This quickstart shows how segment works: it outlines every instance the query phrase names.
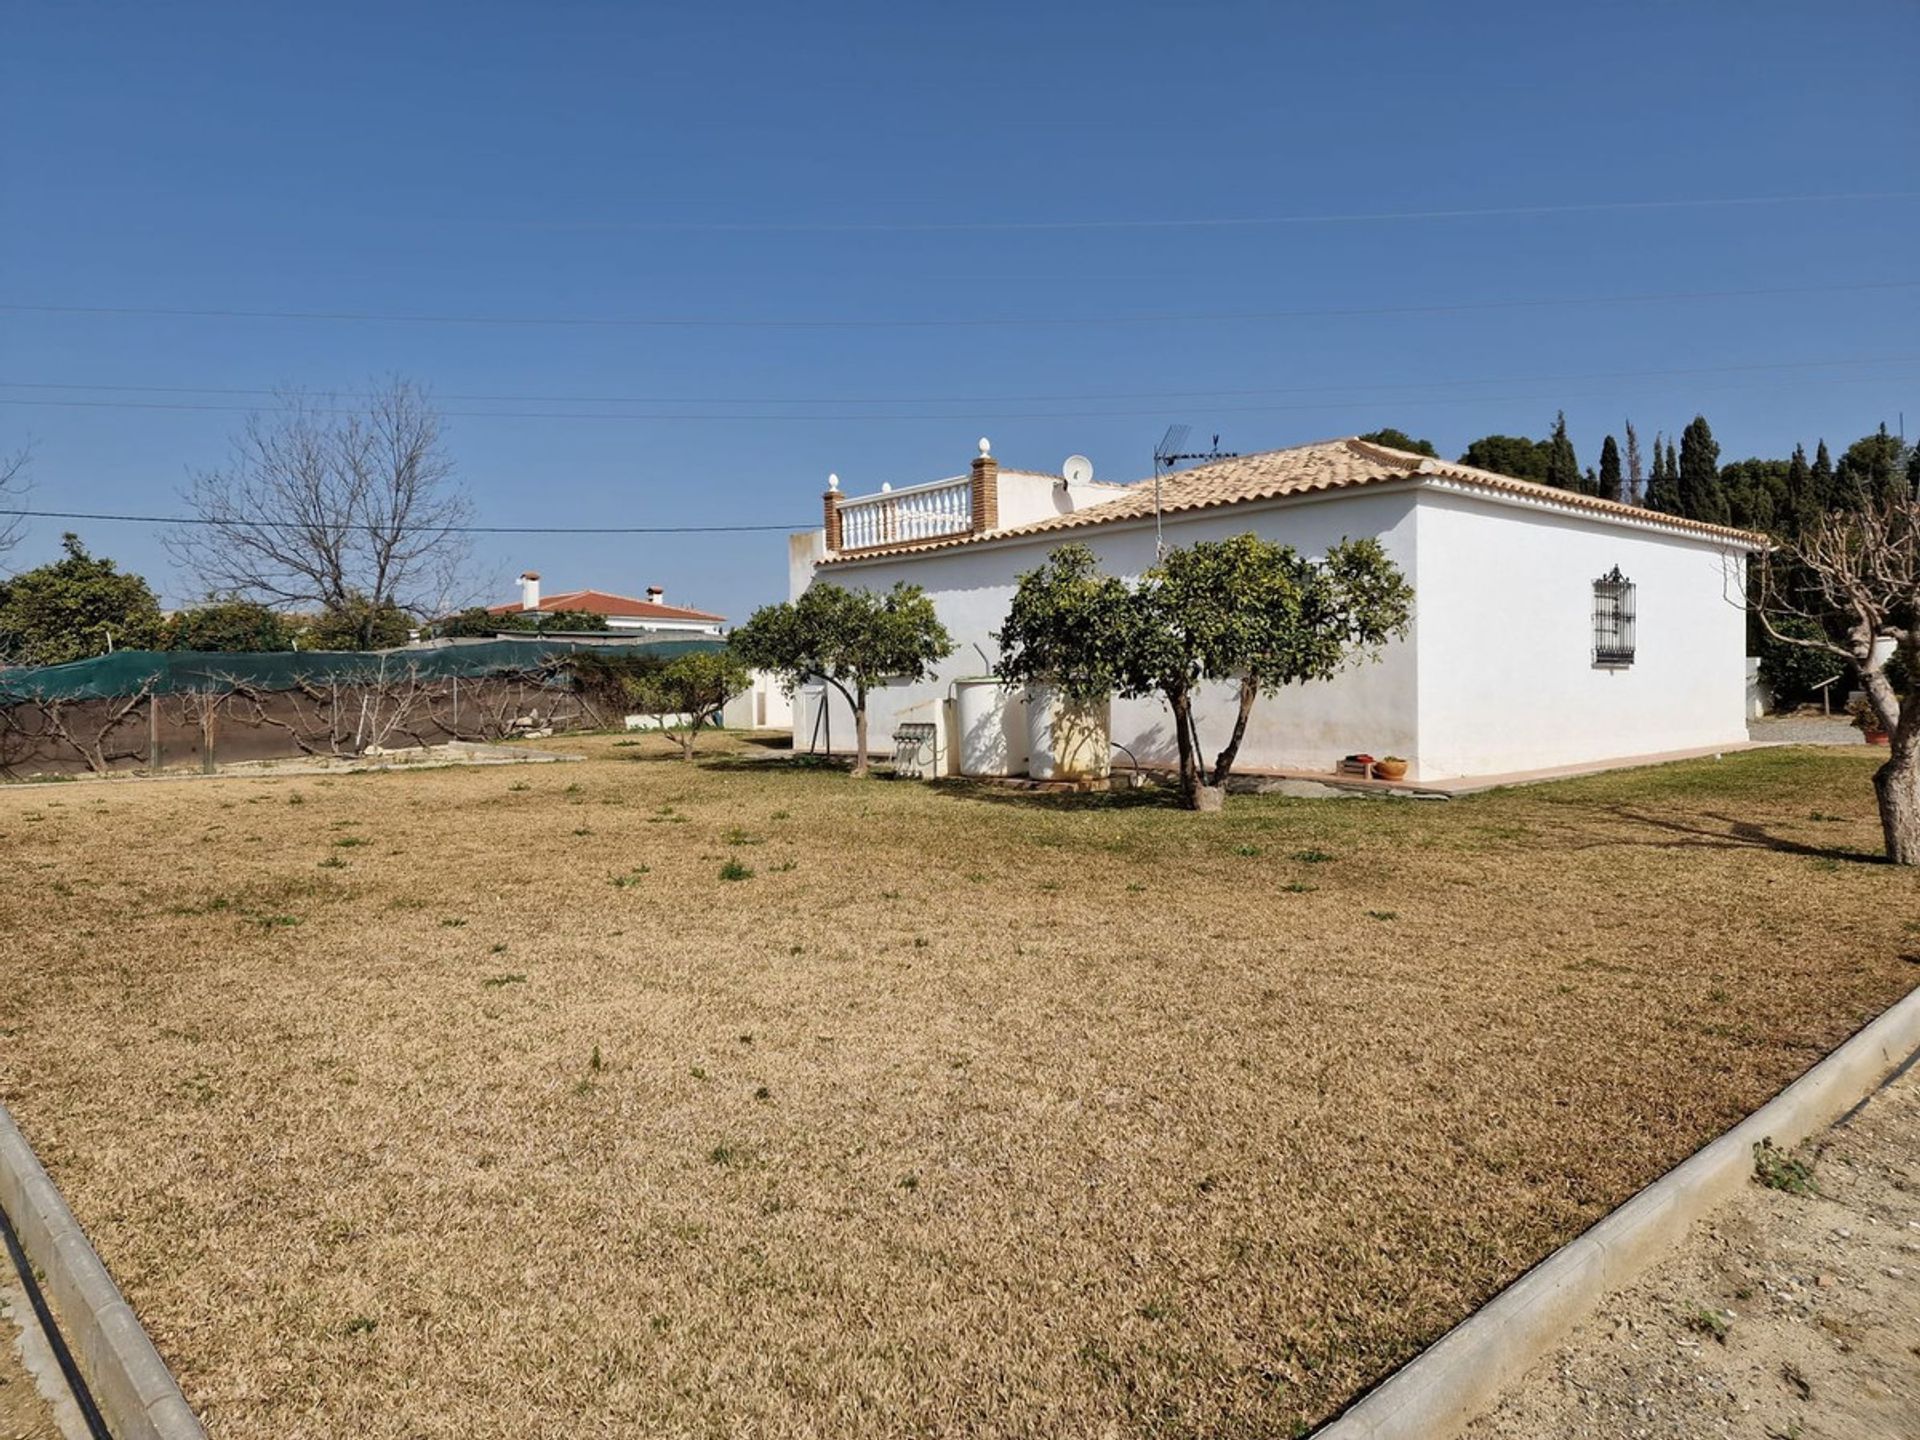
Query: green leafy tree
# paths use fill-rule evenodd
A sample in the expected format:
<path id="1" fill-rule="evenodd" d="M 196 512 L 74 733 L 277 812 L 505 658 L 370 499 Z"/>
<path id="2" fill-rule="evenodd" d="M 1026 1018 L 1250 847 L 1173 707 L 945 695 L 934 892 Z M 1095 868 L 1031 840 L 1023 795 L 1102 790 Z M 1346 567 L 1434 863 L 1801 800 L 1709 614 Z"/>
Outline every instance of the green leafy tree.
<path id="1" fill-rule="evenodd" d="M 1417 439 L 1398 429 L 1389 427 L 1359 436 L 1359 439 L 1390 448 L 1439 459 L 1438 452 L 1431 442 L 1423 438 Z"/>
<path id="2" fill-rule="evenodd" d="M 355 592 L 340 606 L 329 608 L 310 621 L 299 637 L 299 648 L 307 650 L 346 651 L 371 651 L 389 649 L 407 644 L 415 627 L 415 619 L 397 606 L 376 604 Z"/>
<path id="3" fill-rule="evenodd" d="M 1790 497 L 1790 463 L 1771 459 L 1750 458 L 1721 467 L 1719 482 L 1726 509 L 1727 523 L 1743 528 L 1771 533 L 1778 531 L 1790 533 L 1793 527 L 1793 509 Z"/>
<path id="4" fill-rule="evenodd" d="M 1815 698 L 1817 686 L 1844 672 L 1847 663 L 1814 643 L 1825 638 L 1819 623 L 1800 616 L 1777 621 L 1786 639 L 1776 638 L 1763 627 L 1756 643 L 1760 677 L 1771 693 L 1776 711 L 1789 711 Z"/>
<path id="5" fill-rule="evenodd" d="M 1459 463 L 1511 477 L 1543 483 L 1547 480 L 1550 445 L 1527 438 L 1494 434 L 1470 442 Z"/>
<path id="6" fill-rule="evenodd" d="M 1021 577 L 1007 625 L 997 636 L 1004 655 L 995 671 L 1010 681 L 1053 685 L 1080 701 L 1159 694 L 1173 715 L 1180 770 L 1180 802 L 1189 809 L 1218 804 L 1256 699 L 1298 682 L 1324 678 L 1369 655 L 1407 623 L 1412 594 L 1375 540 L 1341 542 L 1320 562 L 1304 560 L 1291 548 L 1245 534 L 1170 551 L 1131 592 L 1121 580 L 1101 573 L 1091 551 L 1079 543 L 1058 548 L 1042 567 Z M 1216 681 L 1236 684 L 1240 696 L 1233 733 L 1208 770 L 1194 725 L 1193 702 L 1198 686 Z"/>
<path id="7" fill-rule="evenodd" d="M 1276 695 L 1290 685 L 1331 678 L 1347 667 L 1375 659 L 1384 643 L 1404 633 L 1411 620 L 1413 591 L 1376 539 L 1344 540 L 1331 547 L 1322 561 L 1305 559 L 1292 549 L 1246 534 L 1222 542 L 1204 542 L 1170 553 L 1149 579 L 1164 578 L 1160 599 L 1176 601 L 1168 613 L 1183 626 L 1219 607 L 1234 617 L 1230 634 L 1241 653 L 1217 646 L 1207 658 L 1208 678 L 1238 678 L 1236 721 L 1208 776 L 1209 786 L 1224 787 L 1230 775 L 1257 697 Z M 1151 584 L 1142 592 L 1155 599 Z"/>
<path id="8" fill-rule="evenodd" d="M 244 599 L 219 600 L 174 613 L 165 623 L 161 639 L 162 648 L 175 651 L 210 652 L 272 652 L 292 649 L 295 633 L 284 617 L 268 606 Z"/>
<path id="9" fill-rule="evenodd" d="M 1692 519 L 1717 524 L 1726 524 L 1729 520 L 1728 505 L 1720 483 L 1719 468 L 1719 447 L 1704 416 L 1695 415 L 1682 434 L 1677 477 L 1678 513 Z"/>
<path id="10" fill-rule="evenodd" d="M 1621 455 L 1615 438 L 1608 433 L 1603 440 L 1600 456 L 1595 493 L 1608 500 L 1621 501 L 1626 498 L 1623 486 Z"/>
<path id="11" fill-rule="evenodd" d="M 603 631 L 607 629 L 606 616 L 585 610 L 491 612 L 484 607 L 474 606 L 461 610 L 436 622 L 432 629 L 437 635 L 454 638 L 488 637 L 506 633 L 538 633 Z"/>
<path id="12" fill-rule="evenodd" d="M 1558 412 L 1547 446 L 1544 483 L 1562 489 L 1580 491 L 1585 489 L 1576 453 L 1568 432 L 1564 411 Z"/>
<path id="13" fill-rule="evenodd" d="M 143 577 L 119 571 L 113 560 L 91 556 L 74 533 L 63 535 L 63 558 L 0 582 L 0 658 L 14 665 L 54 665 L 89 658 L 117 649 L 152 649 L 161 635 L 162 621 L 156 597 Z"/>
<path id="14" fill-rule="evenodd" d="M 1857 440 L 1843 453 L 1835 468 L 1834 485 L 1834 504 L 1843 508 L 1858 509 L 1912 492 L 1904 485 L 1907 459 L 1899 439 L 1890 433 L 1883 422 L 1876 433 Z"/>
<path id="15" fill-rule="evenodd" d="M 1038 569 L 1020 575 L 1004 626 L 993 635 L 1002 653 L 994 673 L 1011 684 L 1051 686 L 1071 703 L 1097 703 L 1126 688 L 1132 653 L 1133 595 L 1121 579 L 1102 573 L 1090 548 L 1078 542 L 1057 546 Z"/>
<path id="16" fill-rule="evenodd" d="M 737 655 L 724 650 L 686 654 L 673 658 L 654 673 L 627 678 L 625 689 L 630 703 L 654 718 L 663 733 L 671 733 L 680 745 L 683 760 L 693 761 L 698 730 L 715 720 L 731 698 L 746 689 L 751 679 L 747 664 Z"/>
<path id="17" fill-rule="evenodd" d="M 760 608 L 730 638 L 735 653 L 749 666 L 779 674 L 788 690 L 815 678 L 837 689 L 853 710 L 856 734 L 855 776 L 868 774 L 868 696 L 875 686 L 891 679 L 920 680 L 930 677 L 932 664 L 952 653 L 955 646 L 921 587 L 899 583 L 886 593 L 846 589 L 830 583 L 816 582 L 798 600 Z"/>

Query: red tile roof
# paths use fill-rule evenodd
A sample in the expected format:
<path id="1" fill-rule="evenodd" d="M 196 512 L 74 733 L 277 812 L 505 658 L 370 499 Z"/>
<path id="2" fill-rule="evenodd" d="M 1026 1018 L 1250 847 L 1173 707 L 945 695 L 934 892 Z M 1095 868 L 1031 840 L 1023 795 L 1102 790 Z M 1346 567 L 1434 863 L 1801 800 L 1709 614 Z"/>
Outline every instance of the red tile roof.
<path id="1" fill-rule="evenodd" d="M 1498 492 L 1555 507 L 1595 513 L 1728 541 L 1757 550 L 1769 544 L 1764 536 L 1501 475 L 1348 437 L 1304 446 L 1224 459 L 1162 478 L 1159 511 L 1167 515 L 1253 501 L 1409 480 L 1440 480 L 1468 488 Z M 932 550 L 1152 517 L 1156 505 L 1152 480 L 1137 482 L 1118 496 L 1075 511 L 996 531 L 948 536 L 841 552 L 824 559 L 827 565 L 889 555 Z"/>
<path id="2" fill-rule="evenodd" d="M 542 597 L 537 607 L 542 612 L 577 610 L 613 617 L 641 619 L 723 623 L 726 617 L 708 612 L 668 605 L 592 589 L 581 589 Z M 508 614 L 522 612 L 524 607 L 517 601 L 488 607 L 489 614 Z"/>

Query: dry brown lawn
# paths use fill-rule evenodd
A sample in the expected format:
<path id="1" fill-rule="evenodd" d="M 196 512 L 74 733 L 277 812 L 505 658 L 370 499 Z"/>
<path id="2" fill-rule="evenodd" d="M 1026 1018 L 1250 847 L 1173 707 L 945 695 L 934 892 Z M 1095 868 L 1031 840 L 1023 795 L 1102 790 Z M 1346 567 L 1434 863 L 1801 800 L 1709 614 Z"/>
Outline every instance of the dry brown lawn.
<path id="1" fill-rule="evenodd" d="M 1866 753 L 1771 751 L 1440 803 L 1236 799 L 1226 817 L 1193 817 L 1129 798 L 1082 800 L 870 781 L 738 755 L 691 766 L 606 738 L 571 742 L 585 763 L 503 770 L 0 789 L 0 1088 L 219 1440 L 345 1437 L 1277 1435 L 1317 1423 L 1555 1245 L 1759 1103 L 1920 978 L 1920 880 L 1877 863 Z"/>

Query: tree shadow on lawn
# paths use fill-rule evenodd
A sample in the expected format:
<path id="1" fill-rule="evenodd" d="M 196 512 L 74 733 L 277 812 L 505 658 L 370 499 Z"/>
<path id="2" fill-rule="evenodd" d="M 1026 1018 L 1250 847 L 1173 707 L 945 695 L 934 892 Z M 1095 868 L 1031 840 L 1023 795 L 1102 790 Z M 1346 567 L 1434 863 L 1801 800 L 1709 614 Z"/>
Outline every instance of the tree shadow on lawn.
<path id="1" fill-rule="evenodd" d="M 1150 785 L 1137 789 L 1122 788 L 1105 791 L 1043 790 L 950 776 L 933 783 L 930 791 L 941 798 L 1056 812 L 1116 811 L 1146 809 L 1178 810 L 1178 795 L 1174 787 Z"/>
<path id="2" fill-rule="evenodd" d="M 1662 841 L 1627 841 L 1600 839 L 1570 847 L 1578 850 L 1626 844 L 1657 848 L 1761 849 L 1835 862 L 1880 866 L 1888 863 L 1884 855 L 1847 848 L 1811 844 L 1769 831 L 1759 824 L 1710 811 L 1700 812 L 1703 820 L 1717 822 L 1724 830 L 1667 816 L 1655 815 L 1624 804 L 1603 806 L 1604 812 L 1621 820 L 1668 833 L 1680 838 Z"/>

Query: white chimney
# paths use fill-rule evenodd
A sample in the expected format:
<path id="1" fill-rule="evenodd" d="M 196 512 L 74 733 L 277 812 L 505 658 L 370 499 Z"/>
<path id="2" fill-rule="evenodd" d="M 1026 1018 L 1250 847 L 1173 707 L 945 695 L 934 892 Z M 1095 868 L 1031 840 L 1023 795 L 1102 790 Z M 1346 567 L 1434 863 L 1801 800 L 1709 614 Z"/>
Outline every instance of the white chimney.
<path id="1" fill-rule="evenodd" d="M 537 611 L 540 606 L 540 575 L 536 572 L 529 571 L 523 573 L 519 578 L 521 590 L 521 602 L 523 611 Z"/>
<path id="2" fill-rule="evenodd" d="M 648 586 L 646 593 L 646 597 L 649 602 L 658 605 L 664 605 L 664 588 L 659 586 Z"/>

